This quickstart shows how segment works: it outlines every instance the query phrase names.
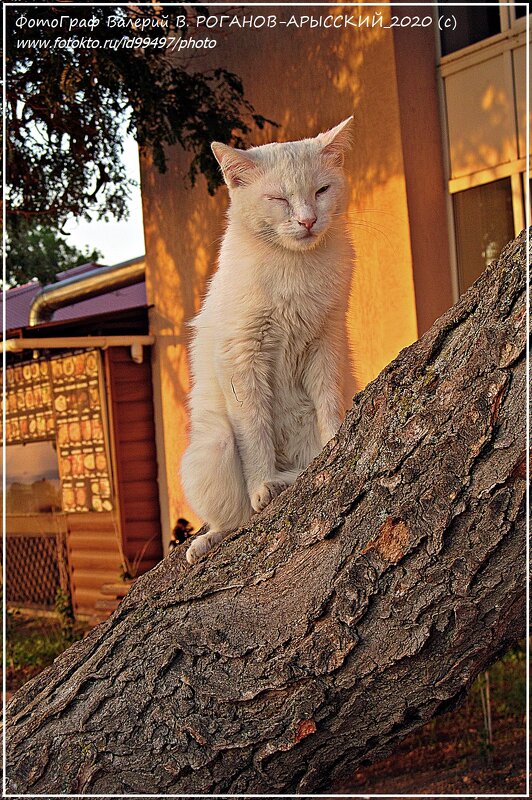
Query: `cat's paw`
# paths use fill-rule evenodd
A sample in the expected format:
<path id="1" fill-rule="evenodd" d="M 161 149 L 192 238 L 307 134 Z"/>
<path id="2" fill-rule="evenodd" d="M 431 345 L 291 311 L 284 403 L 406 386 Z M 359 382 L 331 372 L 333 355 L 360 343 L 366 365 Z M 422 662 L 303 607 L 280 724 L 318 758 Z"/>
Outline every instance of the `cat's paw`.
<path id="1" fill-rule="evenodd" d="M 218 543 L 227 535 L 227 532 L 207 532 L 207 533 L 194 536 L 191 544 L 186 552 L 186 559 L 188 563 L 192 565 L 196 563 L 204 556 Z"/>
<path id="2" fill-rule="evenodd" d="M 335 437 L 338 432 L 339 428 L 341 427 L 342 421 L 339 417 L 334 419 L 330 420 L 320 429 L 320 436 L 321 444 L 322 448 L 330 441 Z"/>
<path id="3" fill-rule="evenodd" d="M 253 510 L 256 512 L 262 511 L 269 503 L 290 485 L 288 481 L 275 479 L 271 481 L 265 482 L 257 489 L 251 493 L 250 499 Z"/>

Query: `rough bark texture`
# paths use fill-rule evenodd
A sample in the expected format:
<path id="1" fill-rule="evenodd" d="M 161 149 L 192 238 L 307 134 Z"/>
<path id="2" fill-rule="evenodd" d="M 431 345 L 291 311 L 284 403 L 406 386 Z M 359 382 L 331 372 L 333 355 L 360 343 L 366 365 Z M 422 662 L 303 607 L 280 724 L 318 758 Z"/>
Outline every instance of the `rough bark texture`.
<path id="1" fill-rule="evenodd" d="M 15 793 L 308 793 L 328 790 L 357 764 L 387 754 L 400 737 L 460 701 L 474 677 L 524 632 L 525 576 L 525 238 L 522 234 L 461 300 L 357 397 L 341 430 L 299 480 L 248 527 L 231 536 L 203 562 L 190 569 L 178 551 L 137 582 L 116 613 L 16 694 L 9 706 L 7 750 L 8 791 Z"/>

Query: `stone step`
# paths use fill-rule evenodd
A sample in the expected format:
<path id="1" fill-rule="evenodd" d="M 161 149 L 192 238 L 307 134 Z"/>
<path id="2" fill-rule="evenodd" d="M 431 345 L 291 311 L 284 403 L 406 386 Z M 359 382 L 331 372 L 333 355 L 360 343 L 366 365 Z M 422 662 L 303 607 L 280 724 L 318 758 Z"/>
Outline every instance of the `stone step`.
<path id="1" fill-rule="evenodd" d="M 110 614 L 100 614 L 94 613 L 88 620 L 88 625 L 92 628 L 107 620 Z M 89 633 L 87 632 L 86 636 Z"/>
<path id="2" fill-rule="evenodd" d="M 129 590 L 133 584 L 132 582 L 124 583 L 126 582 L 118 582 L 114 583 L 103 584 L 100 588 L 100 592 L 105 595 L 110 595 L 114 597 L 124 598 L 127 594 Z"/>
<path id="3" fill-rule="evenodd" d="M 106 611 L 110 613 L 114 612 L 119 604 L 120 600 L 116 598 L 114 599 L 108 598 L 110 599 L 98 599 L 95 601 L 94 608 L 98 611 Z"/>
<path id="4" fill-rule="evenodd" d="M 129 590 L 135 581 L 134 580 L 126 582 L 118 581 L 116 582 L 103 584 L 100 588 L 100 593 L 102 594 L 102 598 L 97 599 L 94 604 L 94 613 L 89 619 L 89 625 L 93 627 L 107 619 L 117 608 L 120 602 L 127 594 Z"/>

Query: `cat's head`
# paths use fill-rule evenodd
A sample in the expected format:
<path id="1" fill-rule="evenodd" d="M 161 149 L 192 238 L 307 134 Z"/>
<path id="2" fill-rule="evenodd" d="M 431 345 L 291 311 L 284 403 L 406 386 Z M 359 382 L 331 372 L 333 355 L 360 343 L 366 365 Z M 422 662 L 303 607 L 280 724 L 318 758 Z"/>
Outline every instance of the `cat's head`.
<path id="1" fill-rule="evenodd" d="M 343 168 L 344 155 L 350 144 L 351 116 L 335 127 L 313 138 L 292 142 L 267 144 L 242 151 L 217 142 L 212 143 L 213 152 L 222 169 L 225 181 L 229 188 L 231 200 L 230 217 L 242 221 L 260 240 L 295 251 L 312 249 L 322 241 L 325 234 L 342 213 L 345 201 L 345 180 Z"/>

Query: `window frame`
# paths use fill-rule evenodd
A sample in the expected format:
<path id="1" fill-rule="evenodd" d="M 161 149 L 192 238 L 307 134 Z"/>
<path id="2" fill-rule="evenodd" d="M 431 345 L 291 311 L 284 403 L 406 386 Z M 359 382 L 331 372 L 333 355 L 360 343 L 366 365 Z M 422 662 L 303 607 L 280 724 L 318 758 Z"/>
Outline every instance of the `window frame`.
<path id="1" fill-rule="evenodd" d="M 497 55 L 504 54 L 506 70 L 513 70 L 512 61 L 512 50 L 527 44 L 527 33 L 529 39 L 531 13 L 526 14 L 521 18 L 515 18 L 515 5 L 525 5 L 525 3 L 516 3 L 509 5 L 500 5 L 501 32 L 443 56 L 441 50 L 441 40 L 438 23 L 439 6 L 433 6 L 437 77 L 445 173 L 447 184 L 447 218 L 448 222 L 451 276 L 454 302 L 460 297 L 459 280 L 457 238 L 455 226 L 453 195 L 458 192 L 494 182 L 505 177 L 511 178 L 514 231 L 516 237 L 531 221 L 530 197 L 532 193 L 532 186 L 529 191 L 529 205 L 526 204 L 527 190 L 525 182 L 531 178 L 526 158 L 518 158 L 512 161 L 455 178 L 451 178 L 450 148 L 445 89 L 445 77 L 490 59 Z"/>
<path id="2" fill-rule="evenodd" d="M 6 444 L 6 464 L 5 487 L 6 518 L 19 517 L 41 517 L 48 518 L 64 514 L 62 500 L 61 481 L 59 461 L 55 438 L 45 438 L 32 441 Z M 40 510 L 22 511 L 8 509 L 9 503 L 8 493 L 13 481 L 9 469 L 9 448 L 27 448 L 31 449 L 46 444 L 50 444 L 55 454 L 56 471 L 57 477 L 54 477 L 54 483 L 57 482 L 57 487 L 59 498 L 59 507 L 44 511 Z M 34 479 L 30 485 L 32 486 L 40 480 L 48 480 L 38 473 L 35 473 Z"/>
<path id="3" fill-rule="evenodd" d="M 515 14 L 515 6 L 527 6 L 527 3 L 516 2 L 508 5 L 499 5 L 499 11 L 501 31 L 485 38 L 477 42 L 467 45 L 448 54 L 442 56 L 441 40 L 438 22 L 438 17 L 440 13 L 439 4 L 433 7 L 433 14 L 434 28 L 436 36 L 437 64 L 440 67 L 457 59 L 461 59 L 465 54 L 474 53 L 494 44 L 507 38 L 509 34 L 514 35 L 518 33 L 526 31 L 527 23 L 527 18 L 530 14 L 525 14 L 522 18 L 517 18 Z M 454 5 L 450 1 L 447 5 Z M 471 7 L 476 4 L 470 2 Z"/>
<path id="4" fill-rule="evenodd" d="M 453 211 L 453 225 L 456 232 L 456 219 L 457 209 L 455 203 L 455 197 L 464 193 L 483 187 L 489 187 L 501 181 L 507 182 L 508 193 L 504 193 L 511 206 L 511 218 L 508 220 L 510 229 L 513 228 L 513 236 L 517 235 L 522 229 L 519 225 L 518 218 L 515 212 L 522 213 L 523 209 L 521 194 L 521 182 L 519 174 L 481 183 L 478 183 L 474 186 L 469 186 L 459 191 L 454 192 L 451 196 Z M 457 246 L 456 250 L 457 278 L 460 294 L 465 292 L 476 278 L 470 283 L 469 280 L 466 286 L 460 286 L 464 275 L 460 271 L 460 264 L 461 260 L 458 245 L 458 235 L 456 235 L 456 242 Z M 515 197 L 516 189 L 519 195 L 518 202 Z"/>

